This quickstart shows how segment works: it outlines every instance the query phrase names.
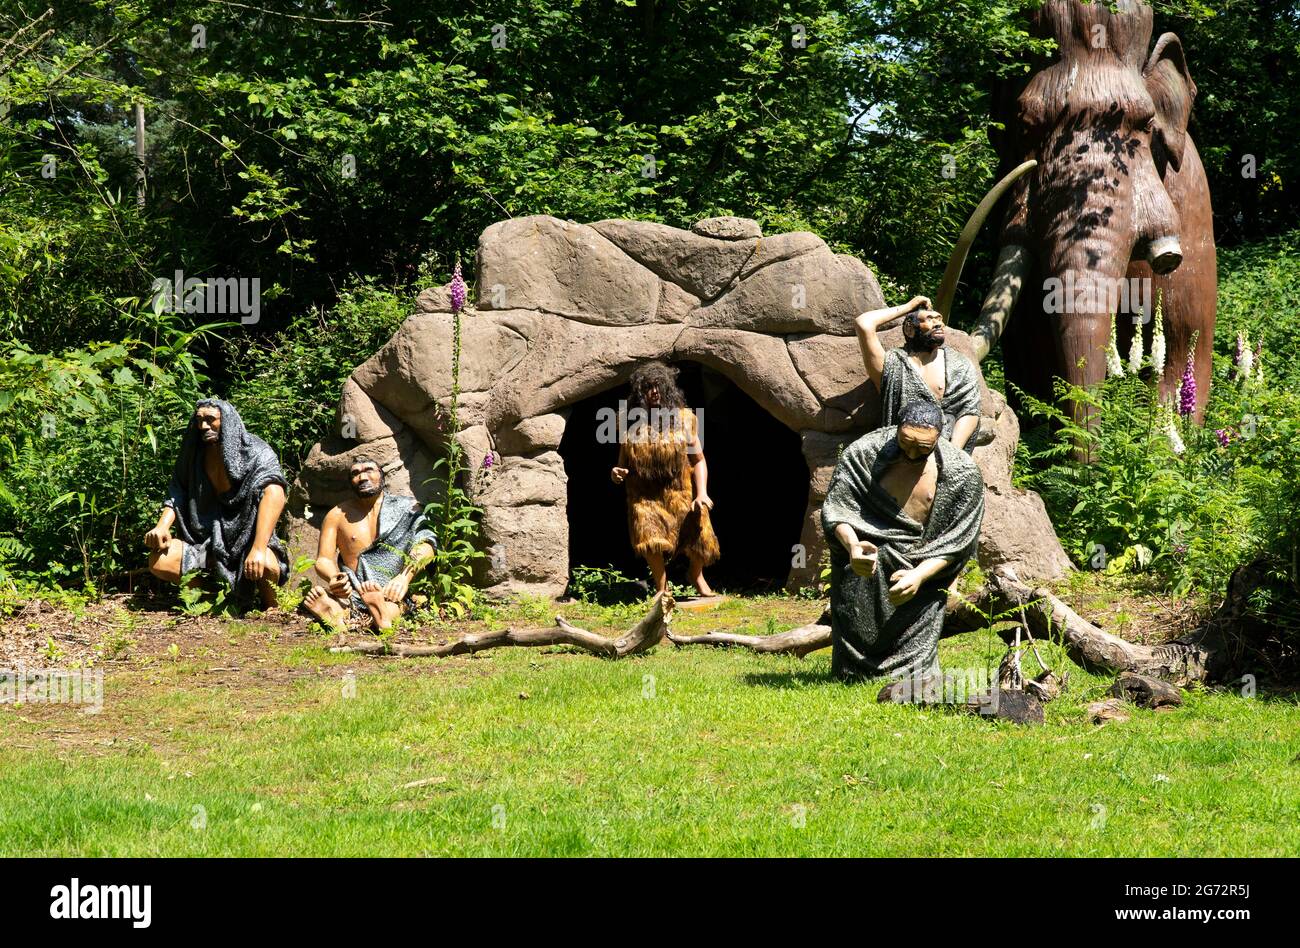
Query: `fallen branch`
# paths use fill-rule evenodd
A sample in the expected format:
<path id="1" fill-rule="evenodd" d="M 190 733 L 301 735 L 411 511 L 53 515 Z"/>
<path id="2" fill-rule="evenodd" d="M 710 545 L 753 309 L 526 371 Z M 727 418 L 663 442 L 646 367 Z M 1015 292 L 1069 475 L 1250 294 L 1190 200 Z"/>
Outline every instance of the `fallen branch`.
<path id="1" fill-rule="evenodd" d="M 667 632 L 673 608 L 673 600 L 660 593 L 655 598 L 647 615 L 619 638 L 613 639 L 575 626 L 560 616 L 556 617 L 556 628 L 508 629 L 464 636 L 452 642 L 439 645 L 390 645 L 378 639 L 355 640 L 331 647 L 330 652 L 402 657 L 443 657 L 468 654 L 500 647 L 540 647 L 560 645 L 570 645 L 603 657 L 617 659 L 641 652 L 659 643 Z"/>
<path id="2" fill-rule="evenodd" d="M 1193 638 L 1155 646 L 1135 644 L 1105 631 L 1084 619 L 1046 588 L 1029 586 L 1019 581 L 1014 572 L 1000 566 L 991 576 L 983 594 L 981 606 L 987 612 L 1024 606 L 1025 623 L 1039 638 L 1061 641 L 1071 659 L 1081 666 L 1092 671 L 1133 672 L 1183 685 L 1206 680 L 1211 654 L 1201 642 Z"/>
<path id="3" fill-rule="evenodd" d="M 691 636 L 668 634 L 668 639 L 677 646 L 702 645 L 717 647 L 744 647 L 761 654 L 790 654 L 801 658 L 812 652 L 829 647 L 831 643 L 831 627 L 829 623 L 829 609 L 817 622 L 773 635 L 748 635 L 719 631 Z"/>
<path id="4" fill-rule="evenodd" d="M 789 654 L 801 658 L 832 645 L 832 632 L 829 608 L 816 622 L 773 635 L 750 635 L 717 631 L 692 636 L 668 634 L 668 639 L 677 646 L 696 645 L 746 648 L 761 654 Z M 949 596 L 943 637 L 983 628 L 983 619 L 972 603 L 958 596 Z"/>

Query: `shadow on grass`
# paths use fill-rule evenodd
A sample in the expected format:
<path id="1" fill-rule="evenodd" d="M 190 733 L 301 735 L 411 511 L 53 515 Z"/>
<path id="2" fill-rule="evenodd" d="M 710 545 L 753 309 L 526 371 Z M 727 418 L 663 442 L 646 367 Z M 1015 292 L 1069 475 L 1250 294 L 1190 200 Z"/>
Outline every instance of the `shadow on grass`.
<path id="1" fill-rule="evenodd" d="M 805 689 L 817 687 L 841 687 L 844 683 L 831 675 L 829 671 L 809 669 L 778 672 L 760 672 L 746 673 L 742 678 L 744 684 L 785 690 L 794 689 Z"/>

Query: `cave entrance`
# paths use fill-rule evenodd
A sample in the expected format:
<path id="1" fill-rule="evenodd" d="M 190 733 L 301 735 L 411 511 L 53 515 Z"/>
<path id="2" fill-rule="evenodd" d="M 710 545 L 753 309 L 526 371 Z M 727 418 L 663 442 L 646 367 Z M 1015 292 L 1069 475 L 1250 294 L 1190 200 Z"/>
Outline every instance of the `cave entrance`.
<path id="1" fill-rule="evenodd" d="M 799 541 L 809 490 L 809 473 L 798 434 L 776 420 L 724 375 L 693 362 L 675 363 L 687 404 L 701 416 L 702 440 L 709 471 L 708 491 L 716 506 L 711 517 L 721 550 L 721 558 L 704 572 L 706 578 L 717 591 L 754 592 L 782 589 L 791 568 L 792 549 Z M 617 461 L 618 445 L 597 443 L 602 408 L 617 412 L 619 400 L 628 398 L 630 388 L 625 384 L 573 404 L 559 449 L 568 479 L 569 561 L 571 592 L 574 567 L 612 567 L 632 579 L 649 581 L 649 568 L 632 551 L 627 526 L 627 508 L 623 486 L 612 484 L 609 471 Z M 686 558 L 677 556 L 667 568 L 670 582 L 686 585 Z M 629 594 L 643 595 L 645 590 L 627 590 Z"/>

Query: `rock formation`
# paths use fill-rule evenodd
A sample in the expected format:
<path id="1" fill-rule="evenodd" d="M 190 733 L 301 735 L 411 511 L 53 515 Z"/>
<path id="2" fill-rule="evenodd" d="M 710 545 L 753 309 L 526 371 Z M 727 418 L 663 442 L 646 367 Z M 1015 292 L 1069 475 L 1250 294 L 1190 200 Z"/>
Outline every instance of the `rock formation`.
<path id="1" fill-rule="evenodd" d="M 493 224 L 479 238 L 476 305 L 463 313 L 458 437 L 472 472 L 468 489 L 483 510 L 482 529 L 488 553 L 480 578 L 492 593 L 562 594 L 568 579 L 567 483 L 559 450 L 569 405 L 625 383 L 634 367 L 646 358 L 697 362 L 722 374 L 780 422 L 800 434 L 810 478 L 804 524 L 805 566 L 791 570 L 792 588 L 815 580 L 824 544 L 818 524 L 819 509 L 839 448 L 877 424 L 878 396 L 868 381 L 852 328 L 855 315 L 884 304 L 870 268 L 852 256 L 834 253 L 810 232 L 762 236 L 754 220 L 714 217 L 687 231 L 650 222 L 609 220 L 587 225 L 537 215 Z M 347 466 L 360 454 L 372 455 L 387 470 L 391 488 L 426 499 L 439 491 L 430 469 L 447 437 L 445 412 L 451 395 L 452 315 L 446 287 L 422 291 L 415 311 L 386 345 L 353 373 L 340 398 L 337 433 L 312 449 L 291 507 L 299 513 L 308 502 L 315 517 L 347 495 Z M 1009 471 L 1019 433 L 1018 420 L 999 395 L 984 389 L 981 445 L 974 453 L 989 486 L 980 560 L 987 566 L 1011 564 L 1025 577 L 1056 578 L 1070 567 L 1038 497 L 1013 488 Z M 970 355 L 970 339 L 950 330 L 949 345 Z M 901 343 L 900 328 L 883 334 L 885 346 Z M 611 534 L 626 542 L 622 524 Z"/>

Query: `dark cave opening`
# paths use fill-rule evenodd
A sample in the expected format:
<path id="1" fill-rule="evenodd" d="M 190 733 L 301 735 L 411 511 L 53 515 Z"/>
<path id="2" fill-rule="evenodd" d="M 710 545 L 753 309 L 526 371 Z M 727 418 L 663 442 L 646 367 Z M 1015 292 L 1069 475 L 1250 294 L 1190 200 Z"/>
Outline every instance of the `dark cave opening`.
<path id="1" fill-rule="evenodd" d="M 702 443 L 709 471 L 708 491 L 715 504 L 712 519 L 722 557 L 704 572 L 714 590 L 755 592 L 782 588 L 790 571 L 794 545 L 798 543 L 809 489 L 809 474 L 799 435 L 775 419 L 722 374 L 692 362 L 675 363 L 686 402 L 700 418 Z M 569 565 L 571 578 L 574 567 L 612 567 L 628 577 L 649 582 L 649 568 L 633 553 L 629 539 L 624 488 L 611 482 L 610 473 L 618 458 L 618 444 L 597 441 L 602 409 L 617 411 L 621 400 L 629 398 L 628 385 L 622 385 L 573 404 L 559 449 L 568 479 Z M 670 582 L 686 584 L 686 559 L 677 556 L 668 567 Z"/>

